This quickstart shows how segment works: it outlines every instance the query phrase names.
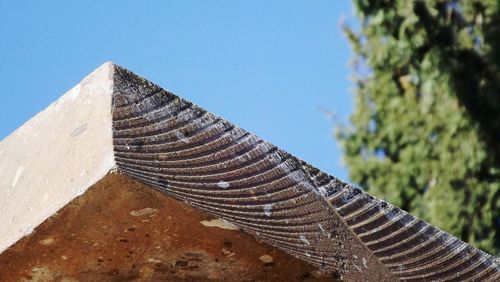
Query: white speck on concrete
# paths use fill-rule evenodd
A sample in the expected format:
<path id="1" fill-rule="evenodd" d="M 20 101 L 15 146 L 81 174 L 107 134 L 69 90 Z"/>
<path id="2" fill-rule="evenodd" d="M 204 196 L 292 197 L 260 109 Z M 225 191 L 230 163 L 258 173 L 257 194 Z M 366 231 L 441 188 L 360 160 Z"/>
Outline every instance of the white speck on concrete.
<path id="1" fill-rule="evenodd" d="M 69 99 L 71 100 L 75 100 L 78 96 L 80 92 L 81 88 L 81 84 L 79 84 L 77 85 L 70 90 L 67 94 Z"/>
<path id="2" fill-rule="evenodd" d="M 20 177 L 23 172 L 24 168 L 23 166 L 20 166 L 16 171 L 14 179 L 12 185 L 12 187 L 15 187 Z"/>
<path id="3" fill-rule="evenodd" d="M 290 177 L 294 182 L 298 183 L 302 183 L 304 180 L 304 178 L 303 173 L 302 175 L 299 171 L 295 171 L 288 175 L 289 179 Z"/>
<path id="4" fill-rule="evenodd" d="M 267 263 L 272 263 L 273 261 L 273 260 L 272 256 L 266 254 L 266 255 L 259 256 L 261 257 L 259 258 L 262 262 Z"/>
<path id="5" fill-rule="evenodd" d="M 74 129 L 72 133 L 71 132 L 71 137 L 76 137 L 82 133 L 87 129 L 87 123 L 84 124 Z"/>
<path id="6" fill-rule="evenodd" d="M 360 271 L 361 272 L 363 272 L 362 269 L 353 262 L 352 263 L 356 269 Z"/>
<path id="7" fill-rule="evenodd" d="M 272 208 L 273 204 L 268 204 L 264 205 L 264 211 L 265 215 L 269 217 L 270 215 L 271 217 L 272 212 Z"/>
<path id="8" fill-rule="evenodd" d="M 214 220 L 209 220 L 201 221 L 200 223 L 205 226 L 208 227 L 217 227 L 222 229 L 231 230 L 240 230 L 238 229 L 240 228 L 224 219 L 212 219 Z"/>
<path id="9" fill-rule="evenodd" d="M 57 241 L 54 238 L 50 237 L 49 238 L 43 239 L 38 242 L 40 245 L 49 246 L 47 245 L 52 245 Z"/>
<path id="10" fill-rule="evenodd" d="M 181 132 L 180 131 L 176 131 L 175 134 L 178 139 L 182 142 L 187 143 L 189 143 L 189 141 L 185 135 Z"/>
<path id="11" fill-rule="evenodd" d="M 299 235 L 301 236 L 299 237 L 302 242 L 308 246 L 310 245 L 310 243 L 307 238 L 303 235 Z"/>
<path id="12" fill-rule="evenodd" d="M 151 257 L 153 258 L 149 258 L 147 261 L 147 262 L 152 263 L 162 263 L 162 261 L 158 259 Z"/>
<path id="13" fill-rule="evenodd" d="M 81 187 L 77 192 L 77 196 L 78 196 L 82 195 L 85 191 L 85 187 Z"/>
<path id="14" fill-rule="evenodd" d="M 327 197 L 327 192 L 325 187 L 321 187 L 317 189 L 318 193 L 318 195 L 323 197 Z"/>
<path id="15" fill-rule="evenodd" d="M 223 182 L 222 180 L 218 182 L 217 185 L 219 187 L 225 189 L 231 186 L 230 185 L 228 182 L 224 181 Z"/>
<path id="16" fill-rule="evenodd" d="M 49 194 L 45 193 L 43 197 L 42 198 L 41 203 L 42 205 L 46 203 L 49 198 Z"/>
<path id="17" fill-rule="evenodd" d="M 135 210 L 130 212 L 131 215 L 134 216 L 138 217 L 139 216 L 144 216 L 146 215 L 150 216 L 156 214 L 158 211 L 158 209 L 155 209 L 153 208 L 148 207 L 140 210 Z"/>
<path id="18" fill-rule="evenodd" d="M 331 234 L 325 230 L 323 226 L 321 225 L 323 224 L 318 223 L 318 226 L 319 228 L 326 237 L 329 238 L 331 237 Z"/>
<path id="19" fill-rule="evenodd" d="M 24 236 L 26 236 L 32 233 L 34 229 L 32 225 L 30 224 L 29 224 L 26 229 L 24 233 Z"/>

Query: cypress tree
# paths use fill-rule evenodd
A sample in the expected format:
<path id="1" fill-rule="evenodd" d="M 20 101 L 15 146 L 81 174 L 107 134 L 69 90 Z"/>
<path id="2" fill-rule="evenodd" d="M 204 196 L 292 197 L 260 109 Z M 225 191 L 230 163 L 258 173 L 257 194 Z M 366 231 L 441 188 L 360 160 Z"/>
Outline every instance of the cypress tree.
<path id="1" fill-rule="evenodd" d="M 343 26 L 355 54 L 352 63 L 356 106 L 348 124 L 338 126 L 336 135 L 344 151 L 344 158 L 350 172 L 350 179 L 370 192 L 418 216 L 436 226 L 492 254 L 500 254 L 500 5 L 498 1 L 459 1 L 355 0 L 354 5 L 361 24 L 359 31 Z"/>

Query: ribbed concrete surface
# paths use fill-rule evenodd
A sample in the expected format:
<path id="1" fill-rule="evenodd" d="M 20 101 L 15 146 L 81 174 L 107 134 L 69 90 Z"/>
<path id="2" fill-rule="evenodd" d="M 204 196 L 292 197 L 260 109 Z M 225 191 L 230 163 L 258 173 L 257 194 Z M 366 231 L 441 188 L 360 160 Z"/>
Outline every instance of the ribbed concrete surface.
<path id="1" fill-rule="evenodd" d="M 256 237 L 324 269 L 339 271 L 344 279 L 385 281 L 392 280 L 495 280 L 499 274 L 498 267 L 491 256 L 385 202 L 379 200 L 331 176 L 327 175 L 260 138 L 145 80 L 117 66 L 115 76 L 115 93 L 113 97 L 113 137 L 116 161 L 120 170 L 172 196 L 231 221 Z"/>

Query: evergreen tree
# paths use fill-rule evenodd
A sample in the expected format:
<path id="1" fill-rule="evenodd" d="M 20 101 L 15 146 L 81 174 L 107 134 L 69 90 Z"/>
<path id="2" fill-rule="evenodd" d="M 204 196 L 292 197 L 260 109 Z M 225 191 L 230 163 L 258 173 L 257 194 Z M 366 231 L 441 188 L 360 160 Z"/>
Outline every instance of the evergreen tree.
<path id="1" fill-rule="evenodd" d="M 500 253 L 500 5 L 498 1 L 459 1 L 355 0 L 355 8 L 361 23 L 359 32 L 343 26 L 356 55 L 353 61 L 356 107 L 348 125 L 339 126 L 336 135 L 343 147 L 351 179 L 373 194 L 398 206 L 482 249 L 495 254 Z"/>

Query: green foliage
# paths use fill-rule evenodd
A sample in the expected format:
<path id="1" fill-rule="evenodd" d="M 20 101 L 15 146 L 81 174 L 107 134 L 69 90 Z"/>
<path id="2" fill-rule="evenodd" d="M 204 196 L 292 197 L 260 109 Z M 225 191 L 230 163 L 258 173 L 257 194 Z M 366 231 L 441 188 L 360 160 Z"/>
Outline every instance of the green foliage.
<path id="1" fill-rule="evenodd" d="M 337 128 L 337 136 L 343 147 L 351 179 L 375 195 L 404 209 L 472 244 L 492 253 L 500 253 L 500 4 L 496 1 L 460 1 L 354 0 L 361 25 L 359 32 L 343 27 L 356 55 L 353 61 L 356 107 L 349 125 Z"/>

